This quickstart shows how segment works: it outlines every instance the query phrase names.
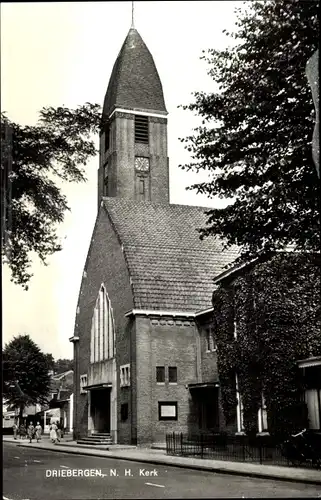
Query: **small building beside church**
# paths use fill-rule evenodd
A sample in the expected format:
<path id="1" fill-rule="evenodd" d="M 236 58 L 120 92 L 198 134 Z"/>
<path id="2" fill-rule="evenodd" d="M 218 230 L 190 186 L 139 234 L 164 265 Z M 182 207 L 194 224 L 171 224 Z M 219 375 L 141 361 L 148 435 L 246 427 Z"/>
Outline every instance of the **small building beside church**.
<path id="1" fill-rule="evenodd" d="M 206 208 L 171 204 L 169 200 L 169 162 L 167 150 L 167 113 L 161 81 L 152 56 L 136 29 L 132 27 L 123 44 L 112 71 L 103 106 L 104 125 L 100 135 L 100 154 L 98 174 L 98 212 L 82 277 L 72 341 L 74 345 L 74 436 L 78 439 L 94 434 L 109 435 L 114 443 L 142 444 L 165 441 L 165 433 L 176 431 L 218 430 L 224 426 L 220 403 L 214 332 L 211 325 L 213 278 L 237 257 L 237 250 L 223 251 L 223 243 L 215 238 L 200 240 L 198 229 L 206 225 Z"/>

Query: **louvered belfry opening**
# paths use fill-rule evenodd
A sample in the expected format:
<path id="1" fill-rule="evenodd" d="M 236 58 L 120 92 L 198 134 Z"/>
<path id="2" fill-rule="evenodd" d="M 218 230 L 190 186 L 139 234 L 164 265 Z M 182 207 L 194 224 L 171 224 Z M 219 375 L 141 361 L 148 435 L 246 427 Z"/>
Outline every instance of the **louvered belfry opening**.
<path id="1" fill-rule="evenodd" d="M 147 116 L 141 116 L 135 115 L 135 142 L 137 143 L 141 143 L 148 144 L 149 142 L 148 118 Z"/>

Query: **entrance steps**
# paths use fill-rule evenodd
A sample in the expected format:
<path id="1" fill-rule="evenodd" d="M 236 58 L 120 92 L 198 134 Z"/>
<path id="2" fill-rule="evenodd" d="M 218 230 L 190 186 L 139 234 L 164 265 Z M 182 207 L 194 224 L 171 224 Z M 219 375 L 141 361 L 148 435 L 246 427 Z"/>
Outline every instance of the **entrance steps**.
<path id="1" fill-rule="evenodd" d="M 111 435 L 108 433 L 95 433 L 83 438 L 77 440 L 77 444 L 94 445 L 92 446 L 112 445 L 113 443 Z"/>

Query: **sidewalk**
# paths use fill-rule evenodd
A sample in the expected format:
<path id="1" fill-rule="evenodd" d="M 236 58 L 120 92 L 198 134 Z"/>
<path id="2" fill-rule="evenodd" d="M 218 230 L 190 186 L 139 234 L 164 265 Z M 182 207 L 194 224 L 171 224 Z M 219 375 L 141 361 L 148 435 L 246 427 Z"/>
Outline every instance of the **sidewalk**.
<path id="1" fill-rule="evenodd" d="M 165 450 L 161 449 L 140 448 L 140 447 L 121 445 L 114 445 L 103 447 L 93 447 L 90 445 L 79 445 L 74 441 L 67 441 L 67 439 L 58 444 L 52 444 L 45 436 L 40 443 L 34 442 L 30 444 L 26 439 L 22 440 L 18 439 L 14 440 L 12 436 L 3 436 L 3 442 L 15 443 L 19 446 L 35 448 L 66 453 L 127 460 L 158 465 L 165 465 L 213 472 L 269 479 L 316 484 L 320 484 L 320 492 L 321 490 L 321 471 L 291 467 L 275 466 L 215 460 L 201 459 L 189 457 L 172 456 L 166 455 Z"/>

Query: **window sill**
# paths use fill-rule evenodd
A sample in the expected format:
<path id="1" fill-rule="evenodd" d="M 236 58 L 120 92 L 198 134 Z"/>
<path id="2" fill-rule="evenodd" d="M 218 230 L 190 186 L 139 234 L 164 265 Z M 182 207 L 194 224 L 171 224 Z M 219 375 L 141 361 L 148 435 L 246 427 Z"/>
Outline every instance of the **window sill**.
<path id="1" fill-rule="evenodd" d="M 169 385 L 178 385 L 178 383 L 176 382 L 169 382 Z"/>
<path id="2" fill-rule="evenodd" d="M 165 382 L 156 382 L 156 385 L 163 386 L 165 385 Z"/>

